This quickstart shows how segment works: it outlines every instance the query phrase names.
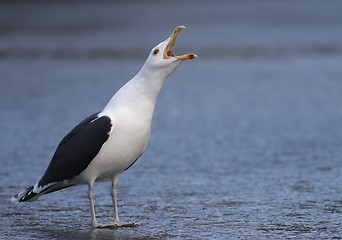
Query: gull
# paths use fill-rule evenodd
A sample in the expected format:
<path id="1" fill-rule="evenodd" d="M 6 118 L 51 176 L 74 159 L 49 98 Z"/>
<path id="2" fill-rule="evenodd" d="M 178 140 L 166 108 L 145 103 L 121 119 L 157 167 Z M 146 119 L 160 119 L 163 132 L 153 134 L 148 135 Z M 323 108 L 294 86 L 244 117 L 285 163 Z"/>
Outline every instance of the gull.
<path id="1" fill-rule="evenodd" d="M 44 174 L 37 183 L 12 197 L 11 201 L 17 203 L 35 201 L 42 195 L 73 186 L 84 184 L 89 186 L 88 193 L 92 224 L 93 228 L 122 227 L 132 227 L 141 225 L 141 222 L 120 222 L 118 213 L 116 185 L 120 174 L 132 166 L 144 152 L 150 136 L 152 119 L 157 97 L 166 79 L 184 60 L 197 58 L 196 54 L 175 55 L 173 48 L 181 30 L 185 26 L 177 26 L 170 37 L 153 48 L 142 68 L 134 77 L 118 90 L 101 112 L 96 113 L 86 118 L 68 133 L 59 144 Z M 103 224 L 98 222 L 95 215 L 93 185 L 97 181 L 112 181 L 111 195 L 113 203 L 114 219 L 109 223 Z"/>

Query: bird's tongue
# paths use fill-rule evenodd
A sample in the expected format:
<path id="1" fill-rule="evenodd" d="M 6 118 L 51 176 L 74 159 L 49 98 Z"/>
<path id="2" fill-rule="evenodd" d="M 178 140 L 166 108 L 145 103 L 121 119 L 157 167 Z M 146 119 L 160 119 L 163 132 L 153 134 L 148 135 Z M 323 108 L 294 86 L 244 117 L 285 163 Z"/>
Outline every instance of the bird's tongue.
<path id="1" fill-rule="evenodd" d="M 167 57 L 175 57 L 175 52 L 174 54 L 173 46 L 172 45 L 168 45 L 166 49 L 167 54 L 166 52 Z"/>

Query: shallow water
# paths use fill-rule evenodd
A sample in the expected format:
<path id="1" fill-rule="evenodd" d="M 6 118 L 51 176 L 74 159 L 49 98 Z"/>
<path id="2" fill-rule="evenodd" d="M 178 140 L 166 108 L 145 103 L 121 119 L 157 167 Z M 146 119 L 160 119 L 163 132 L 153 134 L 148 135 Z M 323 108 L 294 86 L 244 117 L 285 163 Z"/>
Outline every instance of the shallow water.
<path id="1" fill-rule="evenodd" d="M 1 175 L 0 196 L 1 211 L 0 238 L 5 239 L 235 239 L 342 239 L 342 190 L 341 186 L 342 152 L 342 89 L 341 2 L 307 1 L 287 2 L 255 1 L 188 1 L 180 3 L 148 1 L 127 3 L 100 1 L 95 3 L 39 1 L 33 4 L 1 2 L 0 49 L 0 110 L 2 140 L 0 146 Z M 9 201 L 12 195 L 35 183 L 43 173 L 59 141 L 76 124 L 89 115 L 102 109 L 113 93 L 138 71 L 151 48 L 168 37 L 173 28 L 180 24 L 187 26 L 182 32 L 176 46 L 176 53 L 195 52 L 200 58 L 183 63 L 167 81 L 158 99 L 148 148 L 139 161 L 120 177 L 118 185 L 119 214 L 124 221 L 142 221 L 142 227 L 132 228 L 95 230 L 91 229 L 87 187 L 83 186 L 67 189 L 41 197 L 37 202 L 13 206 Z M 112 210 L 109 183 L 97 183 L 94 188 L 96 210 L 100 222 L 111 221 Z"/>

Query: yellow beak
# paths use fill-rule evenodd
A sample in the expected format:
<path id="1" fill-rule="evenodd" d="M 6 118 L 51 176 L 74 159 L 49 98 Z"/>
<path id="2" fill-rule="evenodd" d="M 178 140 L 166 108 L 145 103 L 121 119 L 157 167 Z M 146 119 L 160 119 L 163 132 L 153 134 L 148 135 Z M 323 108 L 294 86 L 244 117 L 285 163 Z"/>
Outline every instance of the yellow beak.
<path id="1" fill-rule="evenodd" d="M 195 54 L 187 54 L 179 56 L 176 56 L 173 49 L 174 46 L 178 37 L 180 30 L 186 27 L 181 25 L 177 27 L 176 27 L 172 34 L 171 33 L 170 39 L 164 51 L 163 56 L 164 59 L 169 59 L 173 57 L 177 58 L 177 60 L 181 60 L 190 59 L 196 58 L 198 56 Z"/>

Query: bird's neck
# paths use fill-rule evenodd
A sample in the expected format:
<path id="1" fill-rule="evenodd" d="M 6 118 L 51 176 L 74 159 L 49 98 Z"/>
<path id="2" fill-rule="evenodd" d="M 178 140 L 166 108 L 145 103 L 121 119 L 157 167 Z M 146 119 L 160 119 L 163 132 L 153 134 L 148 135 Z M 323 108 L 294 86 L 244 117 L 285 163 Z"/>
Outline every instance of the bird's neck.
<path id="1" fill-rule="evenodd" d="M 143 68 L 135 76 L 121 88 L 112 98 L 103 111 L 113 111 L 118 106 L 123 106 L 137 108 L 147 108 L 151 110 L 151 113 L 153 113 L 154 106 L 159 93 L 168 75 L 161 75 L 153 73 Z"/>
<path id="2" fill-rule="evenodd" d="M 156 71 L 152 71 L 143 67 L 131 81 L 135 86 L 137 89 L 135 90 L 142 94 L 142 97 L 146 97 L 152 100 L 152 101 L 156 101 L 157 98 L 168 75 L 166 75 L 161 72 Z"/>

